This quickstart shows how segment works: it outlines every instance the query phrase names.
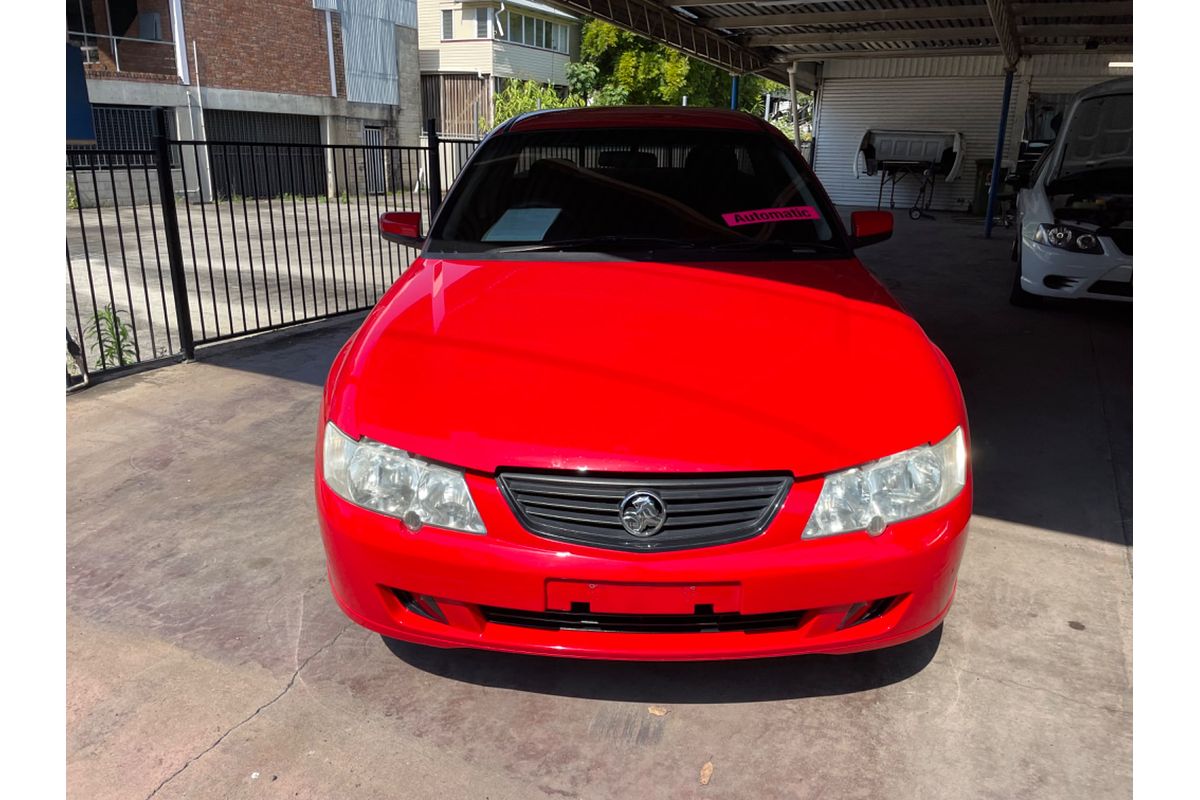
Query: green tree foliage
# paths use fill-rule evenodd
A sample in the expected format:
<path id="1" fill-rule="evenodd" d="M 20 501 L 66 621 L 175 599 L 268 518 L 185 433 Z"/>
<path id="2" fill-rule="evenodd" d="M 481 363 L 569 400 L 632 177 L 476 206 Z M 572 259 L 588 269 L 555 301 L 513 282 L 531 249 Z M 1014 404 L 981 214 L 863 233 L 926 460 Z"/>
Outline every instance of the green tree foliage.
<path id="1" fill-rule="evenodd" d="M 581 106 L 585 104 L 584 99 L 572 93 L 564 99 L 550 86 L 531 81 L 509 80 L 503 90 L 494 96 L 494 125 L 498 125 L 510 118 L 523 113 L 540 109 L 549 109 Z M 483 131 L 490 129 L 486 119 L 480 119 L 480 127 Z"/>
<path id="2" fill-rule="evenodd" d="M 584 24 L 581 37 L 580 61 L 568 67 L 567 77 L 572 93 L 596 105 L 678 105 L 686 95 L 691 106 L 730 107 L 731 76 L 725 71 L 600 20 L 590 20 Z M 739 109 L 750 111 L 767 91 L 782 90 L 781 84 L 753 75 L 740 78 Z"/>

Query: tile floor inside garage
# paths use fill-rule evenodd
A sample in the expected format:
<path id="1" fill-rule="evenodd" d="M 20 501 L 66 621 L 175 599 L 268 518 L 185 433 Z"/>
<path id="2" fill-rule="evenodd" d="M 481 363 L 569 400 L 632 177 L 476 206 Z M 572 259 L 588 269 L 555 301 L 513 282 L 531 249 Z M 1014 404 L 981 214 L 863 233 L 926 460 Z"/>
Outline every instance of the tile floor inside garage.
<path id="1" fill-rule="evenodd" d="M 312 500 L 312 457 L 320 390 L 328 365 L 360 317 L 203 350 L 198 361 L 108 381 L 68 398 L 67 408 L 68 789 L 79 798 L 629 798 L 1116 798 L 1131 792 L 1131 310 L 1122 306 L 1065 306 L 1023 311 L 1008 306 L 1010 231 L 985 241 L 980 226 L 951 219 L 909 221 L 899 214 L 894 240 L 860 253 L 949 356 L 963 383 L 974 436 L 976 512 L 954 606 L 940 635 L 876 654 L 714 664 L 631 664 L 564 661 L 394 645 L 346 621 L 329 596 Z"/>

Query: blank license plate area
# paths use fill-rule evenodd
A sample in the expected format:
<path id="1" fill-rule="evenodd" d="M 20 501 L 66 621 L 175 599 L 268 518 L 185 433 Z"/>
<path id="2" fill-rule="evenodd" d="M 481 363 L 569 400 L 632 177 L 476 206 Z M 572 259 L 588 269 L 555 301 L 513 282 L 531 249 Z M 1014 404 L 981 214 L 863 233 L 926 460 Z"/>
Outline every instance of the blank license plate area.
<path id="1" fill-rule="evenodd" d="M 546 606 L 548 611 L 581 612 L 623 614 L 664 614 L 731 613 L 740 611 L 740 585 L 735 583 L 709 583 L 651 584 L 549 580 L 546 586 Z"/>

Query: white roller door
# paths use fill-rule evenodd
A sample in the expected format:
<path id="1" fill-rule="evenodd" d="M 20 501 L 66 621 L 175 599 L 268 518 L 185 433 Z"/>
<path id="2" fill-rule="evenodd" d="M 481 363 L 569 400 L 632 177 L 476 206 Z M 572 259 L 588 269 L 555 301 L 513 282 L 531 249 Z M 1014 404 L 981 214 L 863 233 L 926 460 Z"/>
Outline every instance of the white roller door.
<path id="1" fill-rule="evenodd" d="M 814 169 L 836 204 L 875 207 L 880 184 L 879 175 L 855 177 L 854 164 L 860 142 L 867 129 L 903 129 L 956 131 L 964 136 L 965 152 L 960 178 L 953 182 L 937 182 L 931 207 L 966 212 L 974 193 L 978 160 L 992 160 L 1003 94 L 1003 76 L 872 78 L 827 78 L 821 83 Z M 1010 164 L 1015 160 L 1025 95 L 1023 83 L 1014 81 L 1004 160 Z M 910 207 L 917 190 L 917 180 L 910 176 L 895 187 L 896 208 Z M 884 207 L 888 204 L 888 192 L 885 188 Z"/>
<path id="2" fill-rule="evenodd" d="M 961 175 L 956 182 L 938 182 L 933 197 L 933 209 L 966 212 L 974 196 L 978 162 L 993 159 L 1003 92 L 1003 62 L 997 56 L 892 59 L 850 59 L 825 62 L 820 89 L 815 135 L 816 143 L 814 168 L 833 200 L 839 205 L 875 207 L 880 184 L 878 176 L 855 177 L 854 162 L 863 134 L 870 128 L 885 129 L 948 130 L 963 134 L 966 148 Z M 1035 56 L 1023 62 L 1014 81 L 1003 162 L 1009 168 L 1015 163 L 1030 91 L 1044 93 L 1070 93 L 1131 70 L 1107 67 L 1109 61 L 1131 61 L 1131 56 L 1108 54 L 1081 54 L 1075 55 Z M 896 208 L 908 208 L 916 193 L 917 183 L 911 176 L 896 187 Z M 885 190 L 884 207 L 889 199 Z"/>

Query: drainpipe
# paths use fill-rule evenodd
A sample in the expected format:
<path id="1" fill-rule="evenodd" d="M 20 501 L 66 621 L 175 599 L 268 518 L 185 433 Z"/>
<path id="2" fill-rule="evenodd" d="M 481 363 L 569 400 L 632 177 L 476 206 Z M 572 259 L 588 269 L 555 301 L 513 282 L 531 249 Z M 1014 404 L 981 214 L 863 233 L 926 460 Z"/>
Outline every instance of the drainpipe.
<path id="1" fill-rule="evenodd" d="M 1014 72 L 1013 66 L 1005 69 L 1005 79 L 1001 114 L 999 123 L 985 218 L 985 238 L 990 238 L 994 223 L 994 215 L 999 188 L 1001 164 L 1008 118 Z"/>
<path id="2" fill-rule="evenodd" d="M 739 76 L 733 73 L 731 84 L 731 89 L 730 110 L 737 110 L 739 89 Z"/>
<path id="3" fill-rule="evenodd" d="M 338 97 L 336 78 L 334 46 L 332 31 L 331 14 L 330 10 L 326 9 L 324 13 L 327 38 L 327 48 L 329 75 L 331 87 L 331 97 Z"/>
<path id="4" fill-rule="evenodd" d="M 169 11 L 171 21 L 177 72 L 182 84 L 189 85 L 190 81 L 188 61 L 181 0 L 170 0 Z"/>
<path id="5" fill-rule="evenodd" d="M 200 77 L 200 65 L 196 42 L 193 38 L 193 60 L 195 64 L 195 82 L 200 121 L 200 138 L 207 144 L 207 135 L 203 103 L 203 96 Z M 205 143 L 205 168 L 204 168 L 209 200 L 215 200 L 215 196 L 213 191 L 210 156 L 207 145 Z M 194 131 L 193 138 L 197 138 Z M 202 195 L 201 202 L 205 201 Z"/>

